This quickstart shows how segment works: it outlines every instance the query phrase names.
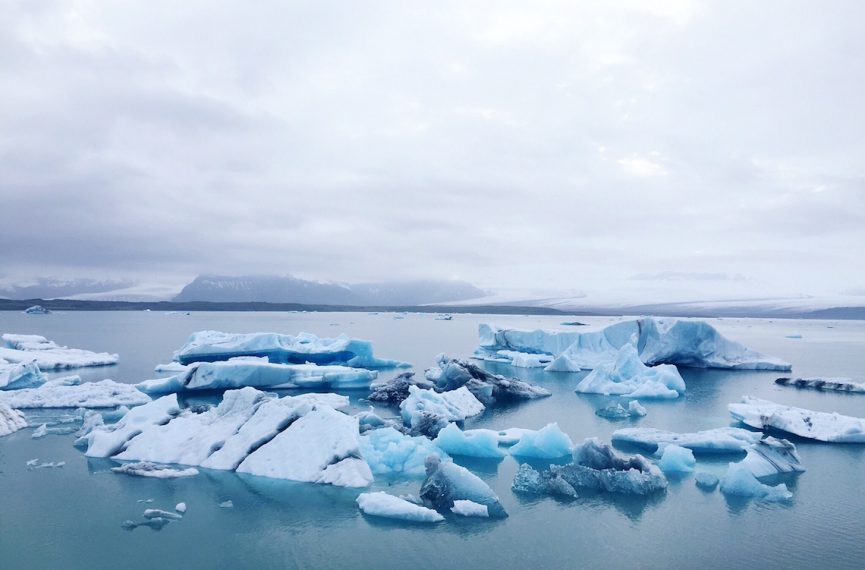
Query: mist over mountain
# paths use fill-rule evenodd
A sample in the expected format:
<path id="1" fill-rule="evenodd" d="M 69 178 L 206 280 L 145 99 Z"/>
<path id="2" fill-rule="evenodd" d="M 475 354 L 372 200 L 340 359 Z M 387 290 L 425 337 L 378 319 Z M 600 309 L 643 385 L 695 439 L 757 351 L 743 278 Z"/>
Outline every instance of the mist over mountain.
<path id="1" fill-rule="evenodd" d="M 318 282 L 287 276 L 232 276 L 200 275 L 182 289 L 173 301 L 252 302 L 291 303 L 345 305 L 386 305 L 393 306 L 462 301 L 486 296 L 486 292 L 467 282 L 446 280 L 420 280 L 395 282 L 348 284 Z"/>
<path id="2" fill-rule="evenodd" d="M 56 299 L 80 295 L 97 294 L 123 289 L 133 286 L 135 282 L 122 280 L 100 280 L 83 278 L 71 279 L 37 278 L 34 282 L 25 284 L 0 284 L 0 297 L 12 299 Z"/>

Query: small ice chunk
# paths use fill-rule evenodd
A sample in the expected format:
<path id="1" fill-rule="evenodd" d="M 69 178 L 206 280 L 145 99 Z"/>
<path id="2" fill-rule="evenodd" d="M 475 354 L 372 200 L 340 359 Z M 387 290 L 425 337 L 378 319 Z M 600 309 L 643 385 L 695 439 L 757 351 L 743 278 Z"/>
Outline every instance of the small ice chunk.
<path id="1" fill-rule="evenodd" d="M 606 407 L 596 410 L 595 414 L 600 417 L 612 420 L 620 420 L 640 417 L 644 417 L 647 413 L 646 409 L 640 404 L 638 400 L 631 400 L 626 407 L 619 403 L 612 404 Z"/>
<path id="2" fill-rule="evenodd" d="M 452 455 L 459 455 L 483 458 L 502 458 L 506 454 L 498 448 L 499 441 L 498 437 L 492 433 L 485 431 L 463 431 L 455 423 L 451 423 L 441 430 L 434 441 L 439 448 Z"/>
<path id="3" fill-rule="evenodd" d="M 29 460 L 26 462 L 26 466 L 31 467 L 36 465 L 39 463 L 39 459 L 38 458 L 34 458 L 34 459 Z"/>
<path id="4" fill-rule="evenodd" d="M 773 502 L 789 500 L 792 496 L 785 484 L 781 483 L 775 486 L 771 486 L 761 483 L 747 468 L 740 463 L 731 463 L 726 474 L 720 484 L 721 491 L 726 494 L 752 498 Z"/>
<path id="5" fill-rule="evenodd" d="M 180 478 L 198 475 L 199 471 L 195 468 L 177 469 L 167 466 L 158 464 L 151 462 L 144 461 L 138 462 L 127 463 L 120 466 L 111 468 L 113 472 L 137 476 L 156 478 Z"/>
<path id="6" fill-rule="evenodd" d="M 574 446 L 569 436 L 560 429 L 557 423 L 551 423 L 537 431 L 524 433 L 520 439 L 509 451 L 511 455 L 529 458 L 552 459 L 566 456 L 570 454 Z"/>
<path id="7" fill-rule="evenodd" d="M 553 473 L 548 469 L 541 472 L 536 470 L 528 464 L 522 464 L 514 478 L 512 485 L 512 490 L 519 493 L 543 495 L 548 495 L 564 499 L 571 499 L 579 497 L 573 486 L 564 479 L 560 473 Z"/>
<path id="8" fill-rule="evenodd" d="M 44 307 L 40 305 L 34 305 L 29 307 L 23 311 L 23 313 L 33 315 L 40 315 L 51 314 L 51 311 Z"/>
<path id="9" fill-rule="evenodd" d="M 715 489 L 719 483 L 719 479 L 716 475 L 706 472 L 698 472 L 695 476 L 695 483 L 698 488 L 708 491 L 711 491 Z"/>
<path id="10" fill-rule="evenodd" d="M 433 509 L 418 505 L 401 498 L 383 492 L 361 493 L 357 498 L 357 502 L 361 511 L 368 515 L 417 522 L 438 522 L 444 520 L 444 517 Z"/>
<path id="11" fill-rule="evenodd" d="M 232 508 L 234 507 L 233 502 L 232 500 L 227 500 L 220 503 L 218 504 L 219 508 Z"/>
<path id="12" fill-rule="evenodd" d="M 451 511 L 455 514 L 466 517 L 474 517 L 489 518 L 488 506 L 479 504 L 469 500 L 455 500 Z"/>
<path id="13" fill-rule="evenodd" d="M 147 519 L 162 518 L 174 520 L 178 520 L 182 519 L 182 515 L 160 509 L 146 509 L 143 514 L 143 518 Z"/>
<path id="14" fill-rule="evenodd" d="M 175 507 L 175 511 L 181 514 L 185 514 L 187 510 L 187 506 L 185 502 L 179 502 Z"/>
<path id="15" fill-rule="evenodd" d="M 667 474 L 678 473 L 689 473 L 693 471 L 696 464 L 693 452 L 689 449 L 675 445 L 667 445 L 664 449 L 658 465 L 663 472 Z"/>
<path id="16" fill-rule="evenodd" d="M 48 433 L 48 428 L 47 424 L 43 423 L 39 427 L 35 429 L 31 435 L 31 439 L 39 439 L 45 437 Z"/>

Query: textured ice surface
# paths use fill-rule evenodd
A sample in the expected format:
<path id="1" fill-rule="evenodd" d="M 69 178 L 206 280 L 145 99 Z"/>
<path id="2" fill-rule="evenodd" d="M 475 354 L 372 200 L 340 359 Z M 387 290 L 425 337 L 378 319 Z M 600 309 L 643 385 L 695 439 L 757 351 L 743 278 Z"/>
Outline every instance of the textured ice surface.
<path id="1" fill-rule="evenodd" d="M 414 477 L 421 477 L 425 475 L 425 459 L 432 454 L 443 454 L 435 444 L 425 437 L 418 436 L 414 437 L 406 435 L 390 427 L 368 431 L 360 437 L 360 448 L 362 456 L 366 460 L 374 474 L 393 475 L 402 475 Z"/>
<path id="2" fill-rule="evenodd" d="M 166 423 L 180 412 L 176 395 L 172 394 L 147 403 L 139 407 L 132 408 L 128 413 L 115 424 L 96 426 L 88 433 L 77 440 L 75 445 L 82 446 L 86 449 L 86 455 L 92 457 L 109 457 L 119 452 L 132 437 L 153 426 Z"/>
<path id="3" fill-rule="evenodd" d="M 484 405 L 465 387 L 441 393 L 431 390 L 421 389 L 416 386 L 409 386 L 409 397 L 400 404 L 401 415 L 405 424 L 410 427 L 413 433 L 435 437 L 441 429 L 445 428 L 449 422 L 461 421 L 484 412 Z"/>
<path id="4" fill-rule="evenodd" d="M 346 389 L 367 388 L 376 377 L 377 372 L 373 371 L 336 365 L 294 364 L 271 364 L 266 359 L 248 358 L 239 358 L 226 361 L 194 363 L 172 377 L 144 381 L 135 386 L 144 393 L 155 394 L 199 390 L 216 390 L 235 389 L 248 386 L 260 388 Z"/>
<path id="5" fill-rule="evenodd" d="M 438 522 L 444 520 L 443 516 L 435 510 L 419 505 L 414 504 L 404 499 L 383 492 L 361 493 L 357 498 L 358 506 L 365 514 L 369 515 L 416 522 Z"/>
<path id="6" fill-rule="evenodd" d="M 163 518 L 173 520 L 179 520 L 183 518 L 181 514 L 176 513 L 160 509 L 146 509 L 142 516 L 146 519 Z"/>
<path id="7" fill-rule="evenodd" d="M 746 468 L 757 478 L 769 477 L 783 473 L 796 473 L 806 471 L 802 465 L 794 444 L 785 439 L 778 439 L 770 436 L 766 436 L 747 450 L 747 456 L 739 463 Z"/>
<path id="8" fill-rule="evenodd" d="M 857 383 L 848 378 L 795 378 L 783 377 L 775 380 L 776 384 L 804 389 L 810 389 L 822 391 L 831 391 L 855 393 L 865 393 L 865 383 Z"/>
<path id="9" fill-rule="evenodd" d="M 598 365 L 577 385 L 576 392 L 626 396 L 631 397 L 673 399 L 684 393 L 685 383 L 675 366 L 663 364 L 651 367 L 643 364 L 635 346 L 626 344 L 618 351 L 615 360 Z"/>
<path id="10" fill-rule="evenodd" d="M 195 476 L 199 474 L 198 470 L 194 468 L 189 468 L 179 469 L 164 465 L 148 462 L 132 462 L 110 469 L 115 472 L 119 473 L 137 476 L 156 478 L 179 478 Z"/>
<path id="11" fill-rule="evenodd" d="M 426 378 L 436 384 L 436 390 L 443 391 L 448 391 L 463 387 L 467 388 L 482 402 L 488 406 L 498 402 L 533 399 L 550 396 L 550 392 L 546 389 L 520 380 L 490 373 L 468 361 L 456 359 L 448 359 L 443 353 L 436 358 L 437 364 L 425 371 Z"/>
<path id="12" fill-rule="evenodd" d="M 51 314 L 51 311 L 44 307 L 40 305 L 34 305 L 22 311 L 26 314 L 34 315 L 38 315 Z"/>
<path id="13" fill-rule="evenodd" d="M 650 428 L 631 428 L 616 430 L 612 436 L 612 441 L 627 443 L 641 446 L 653 452 L 668 445 L 676 445 L 690 449 L 698 453 L 719 453 L 742 452 L 761 439 L 762 434 L 740 428 L 725 427 L 690 433 L 680 433 Z"/>
<path id="14" fill-rule="evenodd" d="M 498 497 L 486 483 L 465 468 L 450 462 L 443 462 L 437 455 L 430 455 L 426 461 L 426 471 L 427 475 L 421 487 L 420 497 L 425 506 L 441 511 L 448 511 L 453 508 L 456 500 L 467 500 L 486 506 L 490 517 L 497 518 L 507 517 L 507 513 Z"/>
<path id="15" fill-rule="evenodd" d="M 0 437 L 10 434 L 28 426 L 23 414 L 18 411 L 1 402 L 0 403 Z"/>
<path id="16" fill-rule="evenodd" d="M 96 382 L 66 384 L 60 381 L 51 381 L 34 388 L 0 391 L 0 402 L 15 408 L 109 408 L 125 405 L 132 406 L 144 404 L 150 401 L 149 397 L 128 384 L 121 384 L 108 379 Z"/>
<path id="17" fill-rule="evenodd" d="M 472 517 L 489 518 L 489 511 L 487 506 L 467 500 L 455 500 L 451 511 L 455 514 L 466 517 Z"/>
<path id="18" fill-rule="evenodd" d="M 742 463 L 731 463 L 726 474 L 721 481 L 720 488 L 722 492 L 726 494 L 758 499 L 771 502 L 789 500 L 792 496 L 785 484 L 781 483 L 775 486 L 771 486 L 761 483 Z"/>
<path id="19" fill-rule="evenodd" d="M 502 358 L 502 361 L 510 364 L 515 367 L 522 368 L 543 368 L 551 364 L 553 359 L 550 355 L 544 354 L 536 354 L 507 350 L 501 350 L 496 353 Z"/>
<path id="20" fill-rule="evenodd" d="M 693 471 L 696 464 L 693 452 L 689 449 L 675 445 L 667 445 L 664 449 L 661 457 L 658 463 L 658 467 L 666 474 L 681 473 L 689 473 Z"/>
<path id="21" fill-rule="evenodd" d="M 214 331 L 199 331 L 191 335 L 186 344 L 174 353 L 174 360 L 184 364 L 199 361 L 220 361 L 239 356 L 267 357 L 270 362 L 299 364 L 310 363 L 322 365 L 332 364 L 363 368 L 379 368 L 409 366 L 405 363 L 393 360 L 381 359 L 374 356 L 372 344 L 368 341 L 352 339 L 345 335 L 334 338 L 320 338 L 313 334 L 301 333 L 295 336 L 275 333 L 261 333 L 237 334 Z"/>
<path id="22" fill-rule="evenodd" d="M 578 494 L 572 485 L 561 476 L 559 472 L 554 473 L 548 469 L 539 471 L 527 464 L 522 464 L 514 478 L 512 485 L 512 490 L 519 493 L 543 495 L 548 495 L 559 498 L 568 499 L 576 498 Z"/>
<path id="23" fill-rule="evenodd" d="M 557 423 L 551 423 L 537 431 L 528 431 L 522 434 L 518 442 L 510 448 L 510 454 L 526 458 L 553 459 L 570 455 L 574 446 L 569 436 L 560 429 Z"/>
<path id="24" fill-rule="evenodd" d="M 499 437 L 492 432 L 484 430 L 475 430 L 463 431 L 455 424 L 451 423 L 439 432 L 435 440 L 435 445 L 449 454 L 485 458 L 501 458 L 505 456 L 504 452 L 499 449 Z"/>
<path id="25" fill-rule="evenodd" d="M 30 362 L 10 363 L 0 358 L 0 390 L 12 390 L 24 388 L 30 388 L 38 386 L 45 382 L 45 378 L 38 367 L 35 362 Z"/>
<path id="26" fill-rule="evenodd" d="M 626 407 L 619 403 L 612 404 L 606 407 L 596 410 L 595 413 L 597 416 L 612 420 L 618 420 L 642 417 L 647 415 L 646 409 L 640 404 L 638 400 L 631 400 Z"/>
<path id="27" fill-rule="evenodd" d="M 181 503 L 177 503 L 175 507 L 175 511 L 181 514 L 185 514 L 187 510 L 187 506 L 185 502 L 179 502 Z"/>
<path id="28" fill-rule="evenodd" d="M 395 404 L 399 404 L 409 396 L 409 387 L 413 385 L 425 389 L 434 389 L 434 383 L 424 378 L 417 378 L 414 371 L 406 371 L 387 381 L 374 384 L 371 388 L 371 392 L 367 399 L 372 401 Z"/>
<path id="29" fill-rule="evenodd" d="M 37 335 L 6 334 L 0 336 L 0 360 L 5 360 L 12 363 L 27 363 L 35 361 L 41 370 L 51 370 L 69 368 L 108 365 L 118 363 L 118 354 L 98 353 L 85 350 L 60 346 L 44 337 Z"/>
<path id="30" fill-rule="evenodd" d="M 702 489 L 710 491 L 715 489 L 719 483 L 719 479 L 716 475 L 706 472 L 698 472 L 695 476 L 695 482 L 696 486 Z"/>
<path id="31" fill-rule="evenodd" d="M 500 351 L 539 354 L 555 357 L 554 363 L 558 369 L 577 368 L 594 368 L 615 358 L 619 349 L 626 344 L 635 344 L 641 360 L 647 365 L 668 364 L 704 368 L 790 370 L 790 364 L 751 350 L 738 343 L 725 338 L 706 322 L 694 320 L 660 319 L 648 317 L 612 324 L 601 330 L 584 332 L 506 329 L 483 324 L 479 328 L 479 346 L 475 354 L 478 358 L 499 361 L 503 360 Z"/>
<path id="32" fill-rule="evenodd" d="M 806 438 L 825 442 L 842 443 L 865 442 L 865 419 L 833 413 L 820 412 L 778 404 L 766 400 L 745 396 L 740 403 L 728 405 L 731 415 L 734 419 L 754 428 L 763 430 L 772 428 Z"/>

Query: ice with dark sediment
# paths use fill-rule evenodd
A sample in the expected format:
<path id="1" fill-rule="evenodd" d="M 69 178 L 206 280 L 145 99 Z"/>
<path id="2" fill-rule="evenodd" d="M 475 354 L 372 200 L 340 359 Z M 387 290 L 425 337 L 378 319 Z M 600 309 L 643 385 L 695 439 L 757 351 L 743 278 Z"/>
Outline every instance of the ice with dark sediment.
<path id="1" fill-rule="evenodd" d="M 547 495 L 555 497 L 569 499 L 578 497 L 578 493 L 570 483 L 564 479 L 560 473 L 554 473 L 547 469 L 539 471 L 527 464 L 522 464 L 514 478 L 512 485 L 512 491 L 519 493 L 541 495 Z"/>
<path id="2" fill-rule="evenodd" d="M 444 462 L 436 455 L 430 455 L 426 460 L 426 477 L 421 487 L 420 498 L 426 507 L 445 512 L 449 511 L 454 507 L 457 500 L 467 500 L 487 507 L 489 516 L 493 518 L 503 518 L 509 516 L 498 497 L 485 482 L 465 468 L 450 462 Z"/>
<path id="3" fill-rule="evenodd" d="M 401 416 L 405 425 L 409 427 L 412 435 L 425 435 L 429 437 L 434 437 L 451 422 L 459 422 L 483 412 L 486 407 L 464 386 L 458 389 L 441 392 L 410 386 L 409 391 L 409 396 L 400 404 Z"/>
<path id="4" fill-rule="evenodd" d="M 436 365 L 426 370 L 425 375 L 428 380 L 435 383 L 436 391 L 448 391 L 464 387 L 470 391 L 482 402 L 487 405 L 491 405 L 500 402 L 535 399 L 550 396 L 551 392 L 545 388 L 516 379 L 490 373 L 484 370 L 475 364 L 465 360 L 451 359 L 441 353 L 436 359 Z"/>
<path id="5" fill-rule="evenodd" d="M 399 404 L 409 396 L 409 386 L 415 386 L 425 389 L 433 389 L 436 385 L 427 379 L 417 377 L 413 371 L 406 371 L 384 382 L 378 383 L 372 385 L 370 394 L 367 399 L 375 402 L 395 404 Z"/>
<path id="6" fill-rule="evenodd" d="M 829 391 L 853 393 L 865 393 L 865 383 L 858 383 L 853 381 L 849 378 L 831 377 L 823 378 L 798 378 L 782 377 L 775 380 L 775 384 L 803 389 L 811 389 L 821 391 Z"/>
<path id="7" fill-rule="evenodd" d="M 766 436 L 747 449 L 747 455 L 740 463 L 759 479 L 786 473 L 800 473 L 805 471 L 795 446 L 792 442 L 785 439 L 780 439 L 770 436 Z"/>
<path id="8" fill-rule="evenodd" d="M 839 414 L 815 411 L 781 404 L 744 395 L 740 403 L 729 404 L 728 408 L 733 419 L 751 427 L 762 430 L 774 429 L 805 438 L 830 443 L 865 443 L 865 418 L 852 417 Z"/>

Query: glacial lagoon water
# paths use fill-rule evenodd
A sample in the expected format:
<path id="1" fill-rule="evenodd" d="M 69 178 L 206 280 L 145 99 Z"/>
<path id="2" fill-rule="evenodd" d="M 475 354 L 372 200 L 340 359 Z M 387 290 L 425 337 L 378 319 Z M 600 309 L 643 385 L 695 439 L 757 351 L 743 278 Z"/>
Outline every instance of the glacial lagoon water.
<path id="1" fill-rule="evenodd" d="M 500 461 L 454 459 L 483 478 L 497 492 L 511 516 L 504 520 L 450 518 L 436 525 L 416 525 L 368 517 L 359 512 L 354 500 L 360 491 L 202 470 L 198 477 L 158 480 L 114 474 L 112 461 L 89 459 L 72 446 L 73 435 L 53 435 L 33 440 L 30 428 L 0 439 L 0 569 L 35 568 L 475 568 L 864 568 L 865 560 L 865 445 L 824 444 L 795 439 L 806 473 L 784 479 L 794 496 L 788 503 L 764 503 L 699 491 L 691 475 L 672 480 L 667 493 L 646 499 L 587 494 L 572 502 L 517 496 L 509 488 L 519 464 L 509 456 Z M 435 321 L 432 315 L 409 315 L 400 320 L 387 313 L 200 313 L 169 315 L 159 312 L 70 312 L 39 316 L 0 312 L 0 331 L 40 334 L 65 345 L 121 354 L 118 366 L 72 371 L 86 380 L 111 379 L 131 383 L 154 377 L 153 366 L 170 361 L 172 352 L 195 330 L 310 332 L 322 336 L 348 335 L 372 340 L 379 356 L 412 362 L 418 371 L 430 365 L 438 352 L 467 358 L 476 346 L 478 322 L 525 328 L 556 328 L 569 318 L 541 316 L 455 315 L 452 321 Z M 612 423 L 593 414 L 612 400 L 572 392 L 584 374 L 548 373 L 485 363 L 485 368 L 541 384 L 553 392 L 553 397 L 491 410 L 468 422 L 466 427 L 539 427 L 554 420 L 576 442 L 593 435 L 607 441 L 615 428 L 643 426 L 686 432 L 730 425 L 726 406 L 745 394 L 812 409 L 865 417 L 865 395 L 823 393 L 776 386 L 777 373 L 682 369 L 688 393 L 677 401 L 645 402 L 647 417 Z M 715 319 L 711 321 L 722 333 L 752 348 L 790 361 L 797 376 L 845 376 L 865 382 L 865 321 Z M 189 505 L 186 517 L 156 532 L 148 528 L 123 531 L 121 521 L 139 518 L 145 507 L 170 509 L 181 500 Z M 421 481 L 377 479 L 370 490 L 416 494 Z M 698 457 L 697 469 L 722 475 L 733 457 Z M 66 461 L 63 468 L 28 470 L 27 460 Z M 579 317 L 580 321 L 602 325 L 618 319 L 613 317 Z M 349 393 L 357 410 L 365 409 L 364 391 Z M 380 414 L 395 415 L 397 411 L 381 408 Z M 218 507 L 230 499 L 234 508 Z"/>

